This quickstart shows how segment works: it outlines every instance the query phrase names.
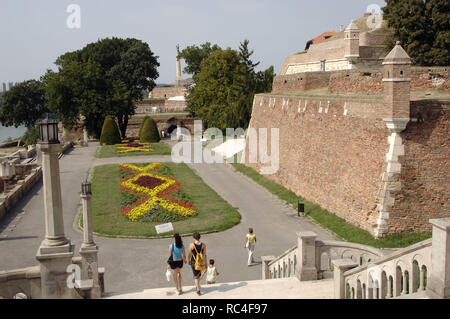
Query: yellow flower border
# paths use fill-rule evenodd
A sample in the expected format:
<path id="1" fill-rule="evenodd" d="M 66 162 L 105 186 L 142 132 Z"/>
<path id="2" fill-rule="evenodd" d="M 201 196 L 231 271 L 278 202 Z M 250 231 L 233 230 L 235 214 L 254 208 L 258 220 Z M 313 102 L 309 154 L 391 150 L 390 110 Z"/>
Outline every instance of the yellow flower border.
<path id="1" fill-rule="evenodd" d="M 176 183 L 176 180 L 172 178 L 155 174 L 148 173 L 148 171 L 153 169 L 156 167 L 161 165 L 161 163 L 152 163 L 144 167 L 140 167 L 130 164 L 122 164 L 119 166 L 129 169 L 143 172 L 121 183 L 122 186 L 136 192 L 150 196 L 150 199 L 138 206 L 134 208 L 127 214 L 127 218 L 133 221 L 137 221 L 145 215 L 145 213 L 152 209 L 156 206 L 159 205 L 171 212 L 177 213 L 185 217 L 189 217 L 195 214 L 197 211 L 182 206 L 164 199 L 157 197 L 157 194 Z M 160 179 L 165 182 L 152 189 L 140 186 L 134 183 L 137 180 L 143 176 L 147 176 Z"/>

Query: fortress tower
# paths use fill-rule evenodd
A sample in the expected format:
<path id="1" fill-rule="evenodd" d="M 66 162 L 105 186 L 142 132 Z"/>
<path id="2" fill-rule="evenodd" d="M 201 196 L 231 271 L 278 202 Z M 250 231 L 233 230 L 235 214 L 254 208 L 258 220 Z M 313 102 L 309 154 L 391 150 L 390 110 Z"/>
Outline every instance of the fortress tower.
<path id="1" fill-rule="evenodd" d="M 351 62 L 356 59 L 360 57 L 359 50 L 359 40 L 360 30 L 353 21 L 347 26 L 348 27 L 344 30 L 345 44 L 345 58 L 349 60 Z"/>
<path id="2" fill-rule="evenodd" d="M 389 150 L 385 157 L 386 166 L 386 170 L 383 174 L 382 180 L 383 184 L 380 194 L 381 201 L 377 208 L 379 212 L 375 234 L 376 237 L 381 237 L 387 233 L 389 229 L 389 213 L 394 205 L 396 194 L 402 190 L 401 174 L 402 166 L 399 160 L 399 156 L 405 156 L 405 147 L 400 133 L 405 129 L 410 119 L 410 58 L 397 40 L 396 46 L 392 50 L 385 58 L 383 64 L 384 104 L 383 119 L 391 134 L 388 139 L 389 146 Z"/>
<path id="3" fill-rule="evenodd" d="M 410 75 L 410 67 L 411 61 L 409 56 L 401 46 L 398 40 L 396 44 L 392 50 L 385 58 L 383 62 L 383 73 L 384 95 L 384 102 L 387 109 L 387 113 L 384 117 L 395 119 L 402 119 L 408 122 L 410 117 Z"/>

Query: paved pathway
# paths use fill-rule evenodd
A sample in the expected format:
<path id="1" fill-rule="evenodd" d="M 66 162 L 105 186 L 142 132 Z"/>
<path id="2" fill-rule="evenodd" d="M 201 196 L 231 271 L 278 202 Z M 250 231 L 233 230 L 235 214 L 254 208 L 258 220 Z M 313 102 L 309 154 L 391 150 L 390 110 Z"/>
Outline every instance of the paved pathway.
<path id="1" fill-rule="evenodd" d="M 296 232 L 302 230 L 312 230 L 319 234 L 319 238 L 326 239 L 333 238 L 330 234 L 298 217 L 293 209 L 286 207 L 280 200 L 248 178 L 236 172 L 228 165 L 191 164 L 191 166 L 213 189 L 233 206 L 237 207 L 242 216 L 241 223 L 226 231 L 203 235 L 202 239 L 207 245 L 208 257 L 215 259 L 217 267 L 221 273 L 217 282 L 232 282 L 261 279 L 261 267 L 260 263 L 248 268 L 246 264 L 247 255 L 244 246 L 244 238 L 248 227 L 254 227 L 258 239 L 255 255 L 257 262 L 262 255 L 278 255 L 296 244 Z M 105 287 L 107 292 L 124 292 L 152 288 L 170 287 L 165 277 L 165 269 L 170 239 L 115 239 L 94 236 L 99 248 L 99 263 L 106 268 Z M 44 236 L 44 212 L 41 182 L 8 214 L 8 218 L 0 222 L 0 270 L 5 270 L 36 265 L 35 254 Z M 116 163 L 131 162 L 168 161 L 170 156 L 143 156 L 101 159 L 93 159 L 98 144 L 91 142 L 88 148 L 77 147 L 60 160 L 61 181 L 64 206 L 64 222 L 67 235 L 76 246 L 75 250 L 77 256 L 82 239 L 82 233 L 72 227 L 80 204 L 79 197 L 80 182 L 84 179 L 92 166 Z M 191 270 L 186 266 L 182 271 L 184 285 L 193 285 Z M 191 243 L 191 238 L 184 238 L 185 244 Z"/>

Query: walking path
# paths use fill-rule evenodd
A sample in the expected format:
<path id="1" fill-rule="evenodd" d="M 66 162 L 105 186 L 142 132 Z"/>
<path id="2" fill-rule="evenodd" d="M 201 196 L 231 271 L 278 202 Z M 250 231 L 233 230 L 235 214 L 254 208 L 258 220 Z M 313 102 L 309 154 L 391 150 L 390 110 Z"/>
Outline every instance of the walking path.
<path id="1" fill-rule="evenodd" d="M 202 235 L 202 240 L 207 246 L 208 258 L 214 258 L 220 273 L 218 283 L 261 279 L 261 265 L 246 267 L 247 253 L 244 244 L 245 235 L 248 227 L 254 227 L 258 240 L 255 252 L 256 262 L 263 255 L 279 255 L 297 243 L 296 231 L 311 230 L 317 233 L 321 239 L 331 239 L 332 235 L 299 217 L 294 210 L 285 206 L 278 198 L 242 174 L 235 172 L 233 168 L 224 164 L 189 164 L 200 177 L 220 195 L 239 211 L 242 217 L 241 223 L 223 232 Z M 124 292 L 152 288 L 171 287 L 173 283 L 168 283 L 165 277 L 166 264 L 168 249 L 171 239 L 129 239 L 107 238 L 95 236 L 95 240 L 99 248 L 99 264 L 106 268 L 105 279 L 105 288 L 107 292 Z M 32 190 L 8 215 L 0 224 L 0 270 L 26 267 L 38 264 L 34 256 L 45 234 L 42 183 L 38 183 Z M 105 164 L 150 162 L 155 161 L 165 162 L 170 160 L 170 156 L 142 156 L 98 159 L 94 157 L 99 143 L 90 143 L 88 147 L 77 147 L 60 160 L 61 182 L 66 236 L 72 240 L 77 256 L 82 239 L 81 231 L 73 228 L 73 222 L 78 211 L 80 202 L 79 195 L 80 184 L 86 177 L 91 167 Z M 191 268 L 185 266 L 182 271 L 184 285 L 193 285 Z M 183 238 L 186 247 L 193 238 Z"/>

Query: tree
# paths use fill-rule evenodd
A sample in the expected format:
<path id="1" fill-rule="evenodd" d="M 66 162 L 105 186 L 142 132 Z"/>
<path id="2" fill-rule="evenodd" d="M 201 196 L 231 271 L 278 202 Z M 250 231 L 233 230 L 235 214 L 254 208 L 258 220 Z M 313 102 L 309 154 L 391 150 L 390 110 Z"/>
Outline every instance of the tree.
<path id="1" fill-rule="evenodd" d="M 141 134 L 141 133 L 143 129 L 145 121 L 149 118 L 151 117 L 149 116 L 145 116 L 142 121 L 139 129 L 138 135 L 140 138 Z"/>
<path id="2" fill-rule="evenodd" d="M 201 63 L 201 67 L 198 74 L 194 75 L 193 78 L 195 85 L 190 89 L 190 93 L 187 98 L 187 109 L 191 115 L 201 118 L 208 126 L 222 129 L 234 127 L 238 127 L 247 128 L 250 121 L 254 94 L 271 91 L 274 74 L 273 69 L 273 65 L 264 71 L 255 72 L 255 67 L 259 65 L 259 62 L 254 63 L 251 59 L 253 51 L 249 49 L 249 41 L 245 40 L 240 44 L 239 52 L 229 49 L 225 50 L 217 49 Z"/>
<path id="3" fill-rule="evenodd" d="M 152 117 L 148 117 L 143 124 L 143 127 L 141 132 L 140 133 L 140 141 L 146 143 L 156 143 L 160 141 L 160 138 L 156 123 L 155 122 Z"/>
<path id="4" fill-rule="evenodd" d="M 248 99 L 245 99 L 246 71 L 245 67 L 236 51 L 229 49 L 224 50 L 218 49 L 202 62 L 201 72 L 193 77 L 195 86 L 187 98 L 187 107 L 191 114 L 198 117 L 207 122 L 209 127 L 215 127 L 223 130 L 228 127 L 236 127 L 240 123 L 239 115 L 237 111 L 241 108 L 248 108 Z"/>
<path id="5" fill-rule="evenodd" d="M 450 5 L 448 1 L 442 0 L 386 0 L 386 5 L 383 9 L 384 15 L 384 19 L 388 22 L 388 27 L 392 28 L 394 32 L 392 37 L 387 40 L 387 45 L 388 49 L 392 48 L 397 40 L 401 41 L 402 45 L 410 56 L 413 64 L 426 66 L 435 65 L 446 65 L 450 64 L 450 59 L 448 50 L 450 39 L 449 27 L 450 25 Z"/>
<path id="6" fill-rule="evenodd" d="M 41 82 L 34 80 L 29 80 L 20 83 L 12 87 L 9 91 L 3 92 L 0 102 L 0 122 L 5 126 L 13 126 L 17 127 L 23 125 L 29 128 L 35 125 L 38 119 L 47 111 L 44 91 Z"/>
<path id="7" fill-rule="evenodd" d="M 106 116 L 103 125 L 100 140 L 100 144 L 103 145 L 112 145 L 119 144 L 121 141 L 120 134 L 116 123 L 114 119 L 110 116 Z"/>
<path id="8" fill-rule="evenodd" d="M 193 45 L 187 47 L 178 53 L 178 58 L 183 58 L 187 66 L 183 69 L 184 73 L 195 75 L 200 74 L 200 68 L 201 64 L 211 53 L 220 48 L 217 44 L 212 45 L 209 41 L 199 46 Z"/>
<path id="9" fill-rule="evenodd" d="M 58 72 L 48 71 L 43 79 L 46 84 L 46 92 L 51 109 L 55 111 L 66 126 L 72 126 L 80 119 L 79 115 L 84 116 L 88 131 L 96 136 L 100 136 L 103 121 L 108 114 L 117 118 L 122 137 L 125 138 L 129 118 L 135 111 L 133 100 L 142 99 L 145 89 L 151 89 L 156 85 L 155 80 L 159 75 L 157 71 L 159 63 L 147 44 L 137 39 L 131 39 L 107 38 L 87 45 L 81 50 L 66 53 L 58 58 L 55 63 L 58 67 Z"/>

